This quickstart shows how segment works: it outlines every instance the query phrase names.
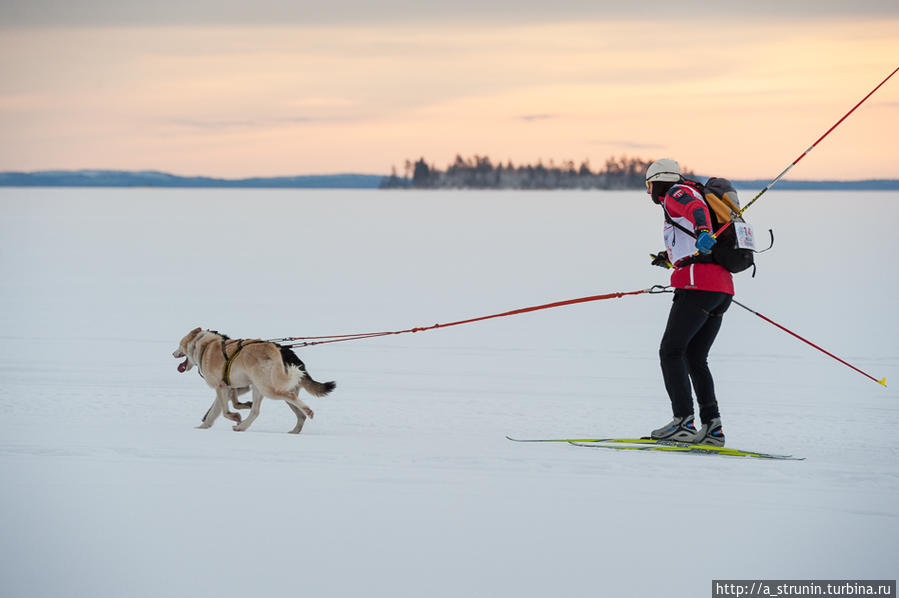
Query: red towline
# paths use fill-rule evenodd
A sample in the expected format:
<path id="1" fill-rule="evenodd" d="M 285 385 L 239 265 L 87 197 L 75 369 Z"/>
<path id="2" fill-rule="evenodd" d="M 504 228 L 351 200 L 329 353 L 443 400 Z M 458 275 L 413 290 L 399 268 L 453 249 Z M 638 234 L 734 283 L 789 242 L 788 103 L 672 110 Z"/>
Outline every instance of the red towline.
<path id="1" fill-rule="evenodd" d="M 288 341 L 289 346 L 300 347 L 393 335 L 426 331 L 482 321 L 490 319 L 516 315 L 535 311 L 589 302 L 649 293 L 652 294 L 670 292 L 668 288 L 660 285 L 656 285 L 647 289 L 625 292 L 619 292 L 583 297 L 517 309 L 500 313 L 466 319 L 443 324 L 439 323 L 430 326 L 416 327 L 402 330 L 338 335 L 323 336 L 289 337 L 270 340 L 277 341 Z"/>
<path id="2" fill-rule="evenodd" d="M 649 288 L 636 291 L 610 293 L 560 301 L 512 310 L 500 313 L 466 319 L 442 324 L 438 323 L 430 326 L 416 327 L 402 330 L 322 336 L 290 337 L 267 339 L 271 342 L 279 342 L 291 347 L 301 347 L 402 334 L 426 331 L 482 321 L 497 318 L 527 313 L 535 311 L 583 303 L 643 294 L 656 294 L 674 292 L 670 287 L 655 285 Z M 886 378 L 878 379 L 760 313 L 733 299 L 735 304 L 791 335 L 828 356 L 885 387 L 886 387 Z"/>

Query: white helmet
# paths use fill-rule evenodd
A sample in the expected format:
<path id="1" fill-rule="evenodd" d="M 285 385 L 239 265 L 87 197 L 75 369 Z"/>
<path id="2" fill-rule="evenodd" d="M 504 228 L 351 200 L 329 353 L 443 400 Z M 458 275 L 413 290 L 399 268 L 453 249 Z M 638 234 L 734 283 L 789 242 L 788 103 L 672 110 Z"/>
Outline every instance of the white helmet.
<path id="1" fill-rule="evenodd" d="M 646 182 L 679 182 L 681 179 L 681 171 L 679 165 L 675 160 L 667 158 L 662 158 L 649 165 L 646 172 Z"/>

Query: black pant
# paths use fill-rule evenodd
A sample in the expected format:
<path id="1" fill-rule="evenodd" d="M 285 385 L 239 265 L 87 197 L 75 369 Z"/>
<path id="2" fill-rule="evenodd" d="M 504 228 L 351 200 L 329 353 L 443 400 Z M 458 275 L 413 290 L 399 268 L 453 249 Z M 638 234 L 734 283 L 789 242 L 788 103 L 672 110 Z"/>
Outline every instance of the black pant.
<path id="1" fill-rule="evenodd" d="M 731 304 L 732 296 L 725 293 L 708 291 L 676 289 L 666 328 L 659 351 L 663 376 L 675 418 L 694 414 L 690 380 L 695 391 L 700 410 L 700 418 L 703 423 L 720 416 L 712 376 L 707 363 L 708 354 L 722 324 L 723 315 Z"/>

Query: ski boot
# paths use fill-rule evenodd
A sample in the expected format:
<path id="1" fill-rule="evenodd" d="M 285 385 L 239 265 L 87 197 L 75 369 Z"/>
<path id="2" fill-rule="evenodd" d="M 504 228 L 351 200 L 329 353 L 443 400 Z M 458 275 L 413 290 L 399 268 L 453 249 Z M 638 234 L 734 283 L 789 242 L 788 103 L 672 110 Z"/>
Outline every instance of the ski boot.
<path id="1" fill-rule="evenodd" d="M 725 436 L 722 428 L 721 417 L 711 419 L 707 424 L 702 425 L 697 435 L 696 444 L 702 444 L 723 447 L 725 444 Z"/>
<path id="2" fill-rule="evenodd" d="M 676 442 L 695 443 L 697 436 L 697 431 L 694 424 L 694 414 L 682 417 L 675 417 L 666 425 L 658 429 L 652 431 L 651 438 L 657 440 L 663 440 Z"/>

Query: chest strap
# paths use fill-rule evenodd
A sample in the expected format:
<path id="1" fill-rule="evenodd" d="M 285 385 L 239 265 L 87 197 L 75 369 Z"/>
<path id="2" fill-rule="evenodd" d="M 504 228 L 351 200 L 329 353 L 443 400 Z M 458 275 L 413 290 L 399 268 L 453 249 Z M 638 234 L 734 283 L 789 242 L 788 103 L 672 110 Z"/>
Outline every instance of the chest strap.
<path id="1" fill-rule="evenodd" d="M 205 379 L 205 375 L 203 374 L 202 367 L 202 361 L 204 356 L 207 349 L 214 341 L 210 341 L 203 345 L 198 360 L 197 367 L 198 373 L 201 377 Z"/>
<path id="2" fill-rule="evenodd" d="M 223 340 L 222 345 L 222 352 L 225 359 L 225 364 L 223 370 L 222 379 L 226 386 L 231 386 L 230 373 L 231 368 L 234 361 L 243 348 L 252 344 L 261 343 L 265 341 L 258 340 L 246 342 L 242 339 L 237 341 L 237 346 L 234 351 L 230 356 L 227 355 L 225 346 L 227 341 Z"/>

